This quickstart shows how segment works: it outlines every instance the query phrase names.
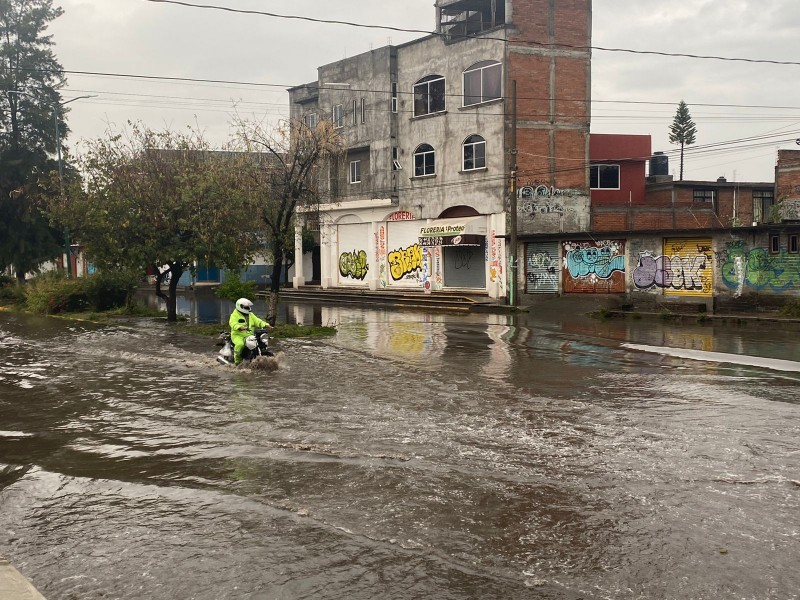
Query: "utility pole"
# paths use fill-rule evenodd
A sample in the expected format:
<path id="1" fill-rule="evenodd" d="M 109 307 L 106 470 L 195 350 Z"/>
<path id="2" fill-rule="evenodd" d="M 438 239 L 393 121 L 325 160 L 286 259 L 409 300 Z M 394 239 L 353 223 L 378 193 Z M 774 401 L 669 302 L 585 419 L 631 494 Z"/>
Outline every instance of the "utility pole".
<path id="1" fill-rule="evenodd" d="M 510 233 L 509 273 L 510 277 L 508 298 L 510 307 L 517 307 L 517 275 L 518 265 L 517 248 L 518 244 L 517 239 L 517 124 L 517 107 L 516 80 L 511 80 L 511 87 L 512 112 L 511 119 L 511 178 L 509 189 Z"/>

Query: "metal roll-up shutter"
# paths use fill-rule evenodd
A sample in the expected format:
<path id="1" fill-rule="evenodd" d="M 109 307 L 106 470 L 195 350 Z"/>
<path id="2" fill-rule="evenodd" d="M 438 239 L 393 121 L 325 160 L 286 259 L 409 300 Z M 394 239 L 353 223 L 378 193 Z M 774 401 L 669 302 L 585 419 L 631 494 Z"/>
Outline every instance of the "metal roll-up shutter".
<path id="1" fill-rule="evenodd" d="M 664 242 L 664 252 L 657 267 L 661 274 L 661 282 L 665 295 L 680 296 L 710 297 L 713 292 L 713 261 L 712 242 L 711 238 L 666 238 Z"/>
<path id="2" fill-rule="evenodd" d="M 526 245 L 526 255 L 525 272 L 526 282 L 525 291 L 530 294 L 543 293 L 555 293 L 559 292 L 560 256 L 559 244 L 556 240 L 552 242 L 542 242 L 530 243 Z"/>
<path id="3" fill-rule="evenodd" d="M 420 221 L 398 221 L 388 223 L 388 229 L 386 249 L 387 254 L 381 258 L 387 262 L 387 287 L 417 288 L 421 287 L 423 278 L 422 271 L 423 251 L 419 244 Z"/>
<path id="4" fill-rule="evenodd" d="M 338 225 L 338 279 L 339 285 L 365 287 L 368 283 L 367 277 L 370 266 L 370 250 L 372 246 L 369 239 L 369 223 Z"/>

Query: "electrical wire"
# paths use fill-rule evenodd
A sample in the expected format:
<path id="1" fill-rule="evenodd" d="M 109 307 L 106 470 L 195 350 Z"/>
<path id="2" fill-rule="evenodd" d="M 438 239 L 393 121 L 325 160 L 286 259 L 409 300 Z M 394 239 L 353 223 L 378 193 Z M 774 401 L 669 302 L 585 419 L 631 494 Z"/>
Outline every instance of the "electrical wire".
<path id="1" fill-rule="evenodd" d="M 530 40 L 499 38 L 486 35 L 458 35 L 454 36 L 448 33 L 444 33 L 382 25 L 376 25 L 295 15 L 287 15 L 270 12 L 232 8 L 215 5 L 190 3 L 180 0 L 143 0 L 152 3 L 178 5 L 184 7 L 223 11 L 228 12 L 310 22 L 324 24 L 342 25 L 359 28 L 388 30 L 405 33 L 417 33 L 433 36 L 448 38 L 492 40 L 505 42 L 510 41 L 517 44 L 523 44 L 554 49 L 558 48 L 584 52 L 591 51 L 599 51 L 645 55 L 654 55 L 659 56 L 760 64 L 769 64 L 789 66 L 800 66 L 800 62 L 710 55 L 615 48 L 596 46 L 583 46 L 564 44 L 553 44 Z"/>

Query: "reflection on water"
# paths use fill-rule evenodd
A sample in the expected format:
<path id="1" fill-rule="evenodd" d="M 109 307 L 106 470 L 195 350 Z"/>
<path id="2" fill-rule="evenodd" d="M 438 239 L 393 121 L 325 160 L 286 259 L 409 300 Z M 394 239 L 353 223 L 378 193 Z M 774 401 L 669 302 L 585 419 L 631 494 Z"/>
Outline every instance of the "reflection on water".
<path id="1" fill-rule="evenodd" d="M 596 322 L 577 315 L 441 315 L 306 305 L 285 305 L 280 320 L 338 326 L 338 335 L 328 340 L 282 340 L 285 366 L 273 373 L 237 371 L 215 364 L 213 344 L 157 320 L 127 321 L 103 327 L 0 312 L 0 549 L 50 598 L 101 599 L 376 598 L 503 599 L 792 598 L 800 587 L 796 565 L 800 510 L 800 414 L 800 376 L 751 366 L 692 360 L 650 351 L 669 342 L 693 351 L 758 353 L 787 360 L 796 352 L 782 332 L 739 329 L 681 328 L 658 322 Z M 183 298 L 180 311 L 199 321 L 225 323 L 233 304 L 198 296 Z"/>

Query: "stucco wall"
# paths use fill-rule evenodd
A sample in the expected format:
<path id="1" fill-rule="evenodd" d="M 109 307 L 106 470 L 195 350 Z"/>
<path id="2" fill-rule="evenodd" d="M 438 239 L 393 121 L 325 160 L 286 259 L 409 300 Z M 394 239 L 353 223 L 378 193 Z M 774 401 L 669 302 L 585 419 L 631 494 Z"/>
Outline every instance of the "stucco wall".
<path id="1" fill-rule="evenodd" d="M 400 177 L 400 206 L 424 218 L 435 218 L 451 206 L 470 205 L 483 214 L 502 212 L 505 186 L 504 163 L 504 103 L 500 100 L 462 109 L 463 71 L 475 63 L 484 60 L 503 61 L 503 42 L 495 40 L 473 39 L 446 46 L 440 38 L 432 37 L 398 48 L 398 85 L 400 93 L 398 120 L 399 159 L 403 168 Z M 424 117 L 413 117 L 413 86 L 421 78 L 435 74 L 446 78 L 446 112 Z M 486 170 L 462 173 L 462 142 L 473 133 L 486 139 Z M 429 178 L 414 178 L 413 153 L 418 144 L 428 143 L 436 150 L 436 176 Z"/>

